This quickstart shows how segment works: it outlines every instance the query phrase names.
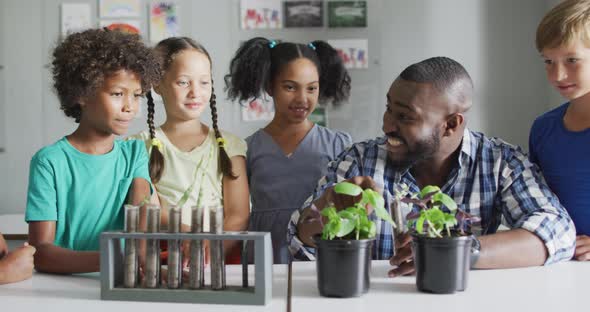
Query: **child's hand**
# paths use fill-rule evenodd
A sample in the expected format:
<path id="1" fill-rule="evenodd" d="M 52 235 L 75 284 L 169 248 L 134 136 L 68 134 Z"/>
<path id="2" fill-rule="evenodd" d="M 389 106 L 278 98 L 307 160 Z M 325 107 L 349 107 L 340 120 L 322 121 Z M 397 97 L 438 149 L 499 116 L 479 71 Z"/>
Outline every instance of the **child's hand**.
<path id="1" fill-rule="evenodd" d="M 20 247 L 9 253 L 0 261 L 0 277 L 2 277 L 0 284 L 16 282 L 28 279 L 32 276 L 34 265 L 34 260 L 33 256 L 36 250 L 33 246 L 29 246 L 26 242 L 24 246 Z"/>
<path id="2" fill-rule="evenodd" d="M 190 259 L 190 240 L 185 240 L 182 245 L 182 249 L 183 257 L 182 265 L 183 269 L 189 267 Z M 209 245 L 210 245 L 208 240 L 203 240 L 204 259 L 205 265 L 208 265 L 210 261 L 210 250 Z"/>
<path id="3" fill-rule="evenodd" d="M 579 261 L 586 261 L 590 260 L 590 237 L 586 235 L 579 235 L 576 239 L 576 246 L 574 258 Z"/>

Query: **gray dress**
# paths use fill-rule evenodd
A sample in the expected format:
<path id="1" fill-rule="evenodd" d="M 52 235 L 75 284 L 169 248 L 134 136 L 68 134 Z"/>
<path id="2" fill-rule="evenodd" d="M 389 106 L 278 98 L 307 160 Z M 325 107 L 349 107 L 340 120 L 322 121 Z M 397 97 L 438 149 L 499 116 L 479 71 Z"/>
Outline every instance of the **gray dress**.
<path id="1" fill-rule="evenodd" d="M 285 155 L 279 146 L 268 133 L 261 129 L 246 139 L 248 147 L 247 152 L 247 168 L 252 207 L 249 226 L 249 231 L 260 231 L 271 232 L 274 263 L 288 263 L 290 256 L 287 246 L 287 239 L 286 235 L 289 221 L 292 213 L 301 207 L 307 198 L 311 196 L 320 178 L 325 174 L 328 162 L 334 159 L 347 147 L 352 144 L 350 135 L 346 133 L 332 130 L 315 124 L 290 156 Z"/>

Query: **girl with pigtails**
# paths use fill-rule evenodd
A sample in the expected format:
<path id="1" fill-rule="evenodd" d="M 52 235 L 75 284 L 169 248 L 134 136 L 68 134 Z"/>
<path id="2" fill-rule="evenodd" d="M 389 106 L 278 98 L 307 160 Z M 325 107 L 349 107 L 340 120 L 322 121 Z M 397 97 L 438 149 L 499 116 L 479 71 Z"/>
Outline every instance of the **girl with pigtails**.
<path id="1" fill-rule="evenodd" d="M 253 38 L 246 42 L 239 48 L 230 65 L 230 72 L 225 78 L 227 92 L 230 99 L 238 100 L 242 103 L 268 94 L 274 100 L 275 112 L 273 120 L 265 127 L 259 130 L 246 139 L 248 145 L 247 160 L 247 170 L 251 196 L 252 208 L 248 230 L 271 232 L 274 263 L 288 263 L 291 259 L 287 244 L 287 228 L 292 213 L 303 205 L 305 200 L 311 195 L 318 181 L 325 173 L 328 162 L 336 158 L 351 142 L 351 137 L 346 133 L 332 130 L 315 124 L 307 119 L 318 103 L 330 102 L 337 105 L 347 100 L 350 92 L 350 77 L 335 49 L 324 41 L 315 41 L 308 44 L 300 44 L 285 42 L 278 43 L 264 38 Z"/>
<path id="2" fill-rule="evenodd" d="M 181 218 L 181 231 L 190 231 L 191 219 L 191 207 L 199 204 L 206 208 L 216 205 L 222 204 L 224 208 L 224 231 L 241 231 L 247 228 L 249 212 L 249 196 L 245 163 L 246 145 L 245 141 L 232 134 L 219 130 L 217 122 L 217 109 L 212 77 L 212 66 L 211 59 L 207 51 L 202 45 L 187 37 L 175 37 L 165 39 L 156 45 L 155 50 L 162 67 L 163 77 L 154 87 L 154 91 L 162 97 L 166 114 L 166 121 L 158 129 L 154 125 L 154 102 L 151 92 L 147 93 L 148 105 L 148 123 L 149 129 L 132 137 L 144 141 L 150 154 L 149 166 L 150 176 L 157 192 L 152 202 L 159 202 L 162 208 L 162 224 L 167 226 L 169 207 L 177 204 L 187 190 L 192 186 L 188 199 L 182 207 Z M 208 104 L 211 110 L 212 120 L 211 127 L 205 124 L 199 119 Z M 225 243 L 226 255 L 232 245 Z"/>

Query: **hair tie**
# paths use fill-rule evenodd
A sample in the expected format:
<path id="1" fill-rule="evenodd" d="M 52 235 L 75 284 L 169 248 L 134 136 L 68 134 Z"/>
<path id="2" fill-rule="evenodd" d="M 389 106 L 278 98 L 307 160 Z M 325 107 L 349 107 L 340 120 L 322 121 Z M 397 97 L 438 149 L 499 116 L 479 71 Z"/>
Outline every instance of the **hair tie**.
<path id="1" fill-rule="evenodd" d="M 156 138 L 152 138 L 151 141 L 151 146 L 155 146 L 160 152 L 162 152 L 163 146 L 162 142 L 158 139 Z"/>
<path id="2" fill-rule="evenodd" d="M 271 40 L 268 45 L 269 45 L 270 49 L 273 49 L 277 44 L 278 43 L 274 40 Z"/>
<path id="3" fill-rule="evenodd" d="M 217 142 L 219 147 L 224 148 L 226 147 L 226 140 L 224 138 L 220 137 L 216 139 Z"/>
<path id="4" fill-rule="evenodd" d="M 309 43 L 308 44 L 308 45 L 311 49 L 316 50 L 316 46 L 311 42 Z"/>

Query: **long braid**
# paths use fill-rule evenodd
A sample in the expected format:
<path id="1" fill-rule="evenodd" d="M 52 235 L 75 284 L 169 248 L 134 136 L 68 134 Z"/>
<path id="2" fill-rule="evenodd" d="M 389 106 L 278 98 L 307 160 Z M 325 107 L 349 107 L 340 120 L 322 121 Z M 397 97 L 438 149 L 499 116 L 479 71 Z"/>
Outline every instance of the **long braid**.
<path id="1" fill-rule="evenodd" d="M 230 177 L 231 179 L 235 179 L 238 177 L 234 175 L 231 161 L 224 147 L 218 144 L 219 148 L 219 167 L 224 176 Z M 217 139 L 223 138 L 218 128 L 217 121 L 216 96 L 214 92 L 213 81 L 212 79 L 212 92 L 210 100 L 210 106 L 212 118 L 212 124 L 215 135 Z"/>
<path id="2" fill-rule="evenodd" d="M 164 168 L 164 158 L 162 153 L 157 146 L 151 146 L 151 152 L 149 162 L 149 169 L 150 177 L 153 184 L 157 183 L 160 179 L 162 175 Z M 154 113 L 155 113 L 153 97 L 150 90 L 146 94 L 148 106 L 148 116 L 147 120 L 149 128 L 150 139 L 155 139 Z"/>

